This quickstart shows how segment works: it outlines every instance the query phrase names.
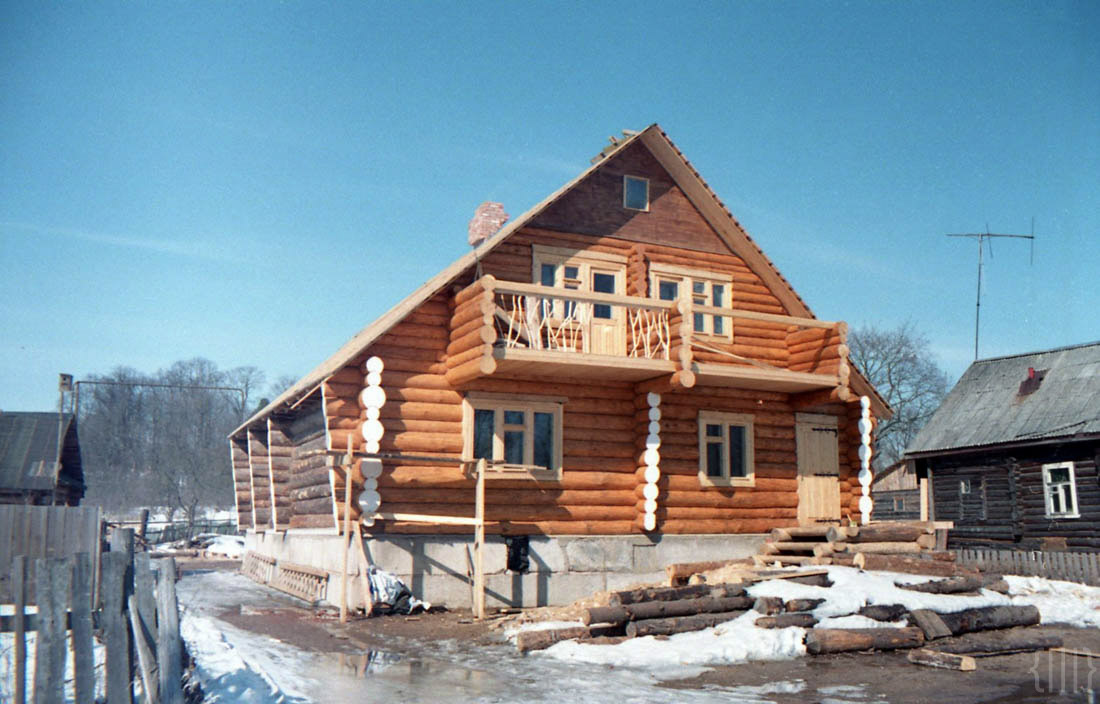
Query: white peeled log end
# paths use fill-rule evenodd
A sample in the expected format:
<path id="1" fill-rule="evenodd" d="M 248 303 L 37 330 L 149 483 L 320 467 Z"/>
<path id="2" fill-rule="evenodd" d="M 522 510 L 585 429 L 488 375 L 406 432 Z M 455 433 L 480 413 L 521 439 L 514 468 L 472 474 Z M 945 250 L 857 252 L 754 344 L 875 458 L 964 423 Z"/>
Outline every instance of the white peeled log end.
<path id="1" fill-rule="evenodd" d="M 656 500 L 659 494 L 659 488 L 654 484 L 646 484 L 643 488 L 643 497 L 647 500 Z"/>
<path id="2" fill-rule="evenodd" d="M 655 530 L 656 526 L 656 517 L 654 513 L 645 513 L 643 521 L 643 526 L 646 531 L 651 531 Z"/>
<path id="3" fill-rule="evenodd" d="M 368 420 L 378 420 L 380 417 L 380 409 L 372 407 L 365 409 L 365 415 Z"/>
<path id="4" fill-rule="evenodd" d="M 365 369 L 369 373 L 381 374 L 384 368 L 383 360 L 377 356 L 373 356 L 368 359 L 365 365 Z"/>
<path id="5" fill-rule="evenodd" d="M 364 490 L 369 490 L 373 491 L 377 489 L 378 484 L 377 479 L 373 478 L 365 478 L 363 484 Z"/>
<path id="6" fill-rule="evenodd" d="M 377 479 L 382 474 L 382 461 L 378 459 L 363 459 L 360 466 L 363 476 L 367 479 Z"/>
<path id="7" fill-rule="evenodd" d="M 384 428 L 380 420 L 365 420 L 362 425 L 362 435 L 365 441 L 370 442 L 376 442 L 380 441 L 384 434 Z"/>
<path id="8" fill-rule="evenodd" d="M 648 412 L 648 417 L 650 421 L 655 422 L 661 420 L 661 412 L 659 408 L 655 407 L 651 407 Z"/>
<path id="9" fill-rule="evenodd" d="M 870 409 L 870 400 L 868 396 L 861 396 L 860 401 L 861 408 L 865 412 Z"/>
<path id="10" fill-rule="evenodd" d="M 378 509 L 381 502 L 381 498 L 379 492 L 375 491 L 362 491 L 357 502 L 360 509 L 364 515 L 369 515 L 375 513 Z"/>
<path id="11" fill-rule="evenodd" d="M 655 449 L 659 448 L 661 443 L 659 435 L 651 433 L 652 434 L 647 435 L 645 442 L 645 447 L 648 449 Z"/>
<path id="12" fill-rule="evenodd" d="M 657 504 L 656 500 L 649 499 L 644 502 L 644 512 L 647 514 L 654 514 L 657 508 Z"/>
<path id="13" fill-rule="evenodd" d="M 653 392 L 647 393 L 647 402 L 650 407 L 658 407 L 661 401 L 661 397 L 660 394 Z"/>
<path id="14" fill-rule="evenodd" d="M 366 386 L 360 393 L 360 402 L 363 407 L 368 408 L 380 408 L 386 403 L 386 395 L 383 389 L 378 386 Z"/>
<path id="15" fill-rule="evenodd" d="M 872 429 L 872 423 L 867 417 L 859 419 L 861 420 L 858 423 L 858 428 L 861 434 L 866 435 L 870 433 Z"/>
<path id="16" fill-rule="evenodd" d="M 869 522 L 869 518 L 872 511 L 873 505 L 871 497 L 867 495 L 865 495 L 859 498 L 859 508 L 863 516 L 863 522 L 865 523 Z"/>
<path id="17" fill-rule="evenodd" d="M 375 524 L 375 520 L 373 516 L 365 516 L 362 520 L 363 525 L 367 527 L 371 527 Z"/>
<path id="18" fill-rule="evenodd" d="M 872 483 L 873 477 L 872 472 L 868 469 L 865 468 L 860 470 L 858 474 L 858 478 L 860 485 L 864 487 L 868 487 Z"/>
<path id="19" fill-rule="evenodd" d="M 647 466 L 645 470 L 644 477 L 647 484 L 656 484 L 660 478 L 660 471 L 658 467 L 654 466 Z"/>
<path id="20" fill-rule="evenodd" d="M 858 450 L 858 454 L 860 461 L 866 463 L 870 459 L 871 455 L 871 448 L 867 445 L 860 445 Z"/>
<path id="21" fill-rule="evenodd" d="M 366 375 L 365 379 L 367 385 L 372 386 L 379 386 L 381 383 L 381 373 L 371 372 Z"/>
<path id="22" fill-rule="evenodd" d="M 658 467 L 660 460 L 660 455 L 658 450 L 652 448 L 646 450 L 643 455 L 643 462 L 649 467 Z"/>
<path id="23" fill-rule="evenodd" d="M 380 443 L 377 441 L 367 441 L 365 444 L 364 451 L 368 453 L 378 453 L 380 450 Z"/>

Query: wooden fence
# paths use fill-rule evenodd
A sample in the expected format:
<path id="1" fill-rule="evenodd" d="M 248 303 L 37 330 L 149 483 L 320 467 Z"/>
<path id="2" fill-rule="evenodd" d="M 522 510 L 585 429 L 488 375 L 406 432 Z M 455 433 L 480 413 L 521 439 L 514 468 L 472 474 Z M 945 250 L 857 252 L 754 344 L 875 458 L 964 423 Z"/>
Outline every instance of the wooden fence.
<path id="1" fill-rule="evenodd" d="M 12 558 L 13 615 L 0 617 L 0 631 L 13 633 L 14 673 L 10 694 L 12 704 L 25 704 L 29 692 L 36 704 L 96 701 L 97 681 L 109 704 L 131 704 L 136 691 L 143 693 L 141 701 L 183 704 L 183 656 L 175 588 L 176 568 L 172 557 L 152 560 L 147 553 L 134 553 L 132 531 L 121 531 L 110 552 L 100 555 L 100 583 L 97 588 L 94 556 L 85 553 L 63 558 L 39 558 L 34 561 L 38 577 L 32 593 L 38 612 L 26 612 L 31 595 L 26 578 L 30 561 L 21 555 Z M 93 634 L 98 631 L 106 662 L 102 672 L 97 672 Z M 27 633 L 34 632 L 33 673 L 28 673 Z M 66 661 L 72 652 L 71 680 L 66 680 Z"/>
<path id="2" fill-rule="evenodd" d="M 10 588 L 14 556 L 21 555 L 25 557 L 28 571 L 29 594 L 33 595 L 35 561 L 39 558 L 60 558 L 83 554 L 93 556 L 93 565 L 98 569 L 102 532 L 101 510 L 96 507 L 40 506 L 0 504 L 0 602 L 11 603 L 13 598 Z"/>
<path id="3" fill-rule="evenodd" d="M 1034 551 L 1024 551 L 972 548 L 956 550 L 956 559 L 959 564 L 978 568 L 986 571 L 1025 576 L 1036 576 L 1100 586 L 1100 552 Z"/>

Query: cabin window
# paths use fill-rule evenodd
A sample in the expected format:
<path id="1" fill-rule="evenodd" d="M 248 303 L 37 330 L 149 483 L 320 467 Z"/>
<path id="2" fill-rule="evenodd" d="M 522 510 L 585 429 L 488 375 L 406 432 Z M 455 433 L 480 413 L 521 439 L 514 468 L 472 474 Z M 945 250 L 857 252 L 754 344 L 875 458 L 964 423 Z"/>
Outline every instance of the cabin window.
<path id="1" fill-rule="evenodd" d="M 645 211 L 649 211 L 649 180 L 641 177 L 626 175 L 623 182 L 623 204 L 624 208 L 634 210 Z"/>
<path id="2" fill-rule="evenodd" d="M 678 300 L 683 295 L 689 295 L 694 306 L 730 308 L 731 280 L 715 273 L 686 269 L 658 264 L 652 264 L 651 269 L 652 275 L 651 290 L 658 299 L 668 301 Z M 696 333 L 732 339 L 732 321 L 721 315 L 700 313 L 693 313 L 693 329 Z"/>
<path id="3" fill-rule="evenodd" d="M 895 496 L 893 499 L 893 510 L 896 512 L 903 512 L 905 509 L 905 504 L 904 497 L 899 496 Z"/>
<path id="4" fill-rule="evenodd" d="M 1062 462 L 1062 463 L 1044 464 L 1042 468 L 1044 487 L 1044 492 L 1046 499 L 1046 516 L 1050 518 L 1079 518 L 1075 482 L 1074 462 Z"/>
<path id="5" fill-rule="evenodd" d="M 625 353 L 625 308 L 612 302 L 594 302 L 582 297 L 578 299 L 555 298 L 546 296 L 537 304 L 540 320 L 557 339 L 575 341 L 574 350 L 598 354 L 620 355 Z M 533 245 L 533 280 L 542 286 L 594 294 L 624 295 L 625 287 L 626 258 L 620 255 L 537 245 Z"/>
<path id="6" fill-rule="evenodd" d="M 959 492 L 960 496 L 969 495 L 972 490 L 972 485 L 970 479 L 962 479 L 959 483 Z"/>
<path id="7" fill-rule="evenodd" d="M 526 469 L 535 478 L 560 479 L 562 460 L 562 407 L 565 399 L 472 393 L 465 398 L 463 423 L 464 437 L 463 459 L 468 460 L 485 459 L 494 464 L 519 469 Z"/>
<path id="8" fill-rule="evenodd" d="M 753 446 L 753 419 L 751 415 L 701 411 L 698 420 L 699 462 L 699 477 L 701 484 L 715 486 L 754 485 Z"/>

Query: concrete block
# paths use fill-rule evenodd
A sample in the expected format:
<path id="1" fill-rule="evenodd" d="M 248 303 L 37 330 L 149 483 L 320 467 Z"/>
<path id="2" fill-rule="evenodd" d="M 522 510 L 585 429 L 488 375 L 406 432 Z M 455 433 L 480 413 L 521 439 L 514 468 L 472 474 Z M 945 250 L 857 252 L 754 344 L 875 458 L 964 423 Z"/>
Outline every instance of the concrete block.
<path id="1" fill-rule="evenodd" d="M 365 550 L 370 561 L 380 569 L 400 575 L 405 575 L 413 573 L 415 549 L 413 539 L 405 537 L 374 537 L 365 541 Z"/>
<path id="2" fill-rule="evenodd" d="M 657 545 L 657 562 L 662 566 L 674 563 L 739 559 L 748 557 L 755 554 L 765 539 L 765 535 L 746 534 L 743 535 L 664 535 Z"/>
<path id="3" fill-rule="evenodd" d="M 658 552 L 655 544 L 634 544 L 632 547 L 632 572 L 652 572 L 660 569 L 657 558 Z"/>
<path id="4" fill-rule="evenodd" d="M 665 584 L 667 579 L 665 571 L 653 571 L 648 572 L 614 573 L 610 572 L 606 574 L 606 590 L 611 591 L 619 591 L 626 590 L 644 585 L 656 583 Z"/>
<path id="5" fill-rule="evenodd" d="M 605 563 L 604 547 L 600 540 L 595 538 L 571 538 L 564 542 L 564 549 L 567 561 L 567 571 L 572 572 L 594 572 L 603 571 Z"/>
<path id="6" fill-rule="evenodd" d="M 566 571 L 567 567 L 566 554 L 560 539 L 540 536 L 531 536 L 529 543 L 529 559 L 531 572 L 540 572 L 561 573 Z"/>

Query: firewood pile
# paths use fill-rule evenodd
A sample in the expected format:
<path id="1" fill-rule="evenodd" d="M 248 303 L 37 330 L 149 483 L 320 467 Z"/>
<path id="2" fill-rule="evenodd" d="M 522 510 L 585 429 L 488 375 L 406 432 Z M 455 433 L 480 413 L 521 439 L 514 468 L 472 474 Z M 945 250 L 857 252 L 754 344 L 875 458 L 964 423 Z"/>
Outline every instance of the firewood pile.
<path id="1" fill-rule="evenodd" d="M 825 598 L 783 599 L 769 596 L 751 597 L 746 590 L 755 582 L 777 577 L 821 587 L 833 586 L 825 570 L 783 574 L 761 573 L 743 583 L 699 584 L 677 587 L 652 587 L 612 593 L 607 606 L 591 606 L 582 615 L 583 626 L 518 632 L 516 643 L 520 653 L 542 649 L 567 639 L 613 644 L 629 638 L 648 635 L 664 636 L 716 626 L 755 610 L 754 626 L 761 628 L 783 628 L 795 626 L 807 629 L 804 638 L 807 654 L 818 655 L 856 651 L 908 649 L 910 663 L 967 671 L 975 669 L 978 657 L 1060 648 L 1062 639 L 1033 629 L 1040 621 L 1039 610 L 1032 605 L 1000 605 L 956 610 L 949 605 L 934 610 L 924 609 L 910 610 L 900 604 L 867 604 L 854 613 L 889 625 L 876 628 L 814 628 L 819 621 L 813 612 Z M 997 575 L 965 574 L 918 584 L 896 584 L 899 588 L 920 592 L 952 596 L 975 595 L 983 587 L 1003 591 L 1006 587 Z"/>
<path id="2" fill-rule="evenodd" d="M 827 565 L 836 564 L 869 569 L 892 570 L 891 564 L 911 565 L 915 559 L 927 574 L 951 574 L 953 568 L 945 567 L 929 573 L 924 562 L 930 560 L 953 561 L 953 554 L 937 549 L 937 526 L 930 522 L 882 522 L 864 526 L 804 526 L 773 529 L 768 539 L 761 547 L 753 561 L 758 565 Z"/>

